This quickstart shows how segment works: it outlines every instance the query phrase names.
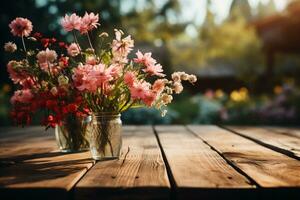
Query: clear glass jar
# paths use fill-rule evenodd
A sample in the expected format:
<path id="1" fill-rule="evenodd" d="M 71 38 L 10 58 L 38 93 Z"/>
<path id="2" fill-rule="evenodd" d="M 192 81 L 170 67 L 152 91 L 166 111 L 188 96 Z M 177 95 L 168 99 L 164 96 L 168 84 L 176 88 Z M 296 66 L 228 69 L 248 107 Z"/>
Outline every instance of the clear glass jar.
<path id="1" fill-rule="evenodd" d="M 61 126 L 56 126 L 55 129 L 55 135 L 57 143 L 58 146 L 61 152 L 77 152 L 87 150 L 89 146 L 87 137 L 86 133 L 87 123 L 82 118 L 78 118 L 74 115 L 70 115 L 63 121 L 63 125 Z"/>
<path id="2" fill-rule="evenodd" d="M 89 140 L 91 155 L 94 160 L 104 160 L 120 158 L 119 157 L 122 144 L 122 122 L 119 114 L 109 113 L 99 113 L 92 116 L 91 122 L 88 124 L 87 128 Z"/>

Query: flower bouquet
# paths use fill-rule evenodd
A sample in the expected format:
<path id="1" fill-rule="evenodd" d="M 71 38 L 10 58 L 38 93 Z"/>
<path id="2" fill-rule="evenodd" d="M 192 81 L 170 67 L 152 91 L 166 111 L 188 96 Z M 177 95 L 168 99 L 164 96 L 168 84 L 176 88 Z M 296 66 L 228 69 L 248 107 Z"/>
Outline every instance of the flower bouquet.
<path id="1" fill-rule="evenodd" d="M 181 93 L 183 89 L 182 81 L 188 81 L 193 84 L 197 80 L 195 75 L 190 75 L 183 72 L 176 72 L 172 74 L 170 80 L 166 79 L 161 65 L 148 53 L 137 52 L 131 60 L 129 56 L 134 47 L 134 42 L 130 35 L 125 36 L 121 30 L 114 29 L 115 38 L 108 42 L 109 35 L 104 32 L 99 35 L 100 44 L 93 44 L 89 33 L 99 26 L 99 16 L 92 13 L 87 13 L 81 17 L 75 14 L 65 16 L 61 21 L 62 26 L 64 30 L 73 34 L 74 42 L 70 44 L 49 40 L 46 46 L 41 38 L 34 35 L 29 37 L 32 27 L 31 23 L 26 19 L 18 18 L 10 24 L 13 34 L 22 38 L 25 59 L 18 61 L 9 61 L 8 70 L 13 81 L 21 86 L 21 90 L 16 91 L 11 101 L 14 106 L 13 117 L 19 122 L 29 122 L 33 113 L 40 109 L 46 109 L 48 115 L 44 123 L 47 126 L 61 125 L 70 116 L 85 118 L 85 131 L 88 135 L 92 157 L 97 160 L 115 158 L 119 156 L 121 145 L 121 134 L 122 124 L 119 115 L 130 108 L 141 107 L 154 107 L 161 111 L 162 117 L 167 113 L 166 107 L 173 99 L 172 95 Z M 44 50 L 34 51 L 26 51 L 24 38 L 35 41 L 40 41 Z M 78 42 L 77 35 L 86 38 L 88 46 L 86 47 Z M 7 43 L 5 49 L 11 52 L 16 49 L 14 43 Z"/>
<path id="2" fill-rule="evenodd" d="M 13 107 L 11 115 L 16 123 L 21 125 L 30 124 L 33 116 L 37 111 L 41 111 L 44 116 L 41 122 L 47 128 L 52 127 L 56 127 L 55 132 L 58 144 L 61 151 L 68 152 L 83 150 L 88 148 L 88 142 L 85 133 L 86 126 L 82 119 L 89 114 L 89 110 L 84 104 L 83 99 L 80 93 L 74 86 L 72 82 L 73 66 L 67 55 L 70 48 L 63 42 L 58 41 L 54 38 L 47 38 L 42 36 L 42 34 L 37 32 L 31 35 L 33 26 L 29 20 L 24 18 L 17 18 L 10 23 L 11 33 L 15 36 L 21 38 L 22 48 L 18 49 L 16 44 L 9 42 L 4 45 L 5 51 L 14 54 L 17 52 L 21 54 L 21 59 L 17 61 L 13 60 L 9 61 L 7 65 L 7 70 L 13 83 L 18 87 L 11 99 Z M 28 46 L 32 47 L 29 50 Z"/>

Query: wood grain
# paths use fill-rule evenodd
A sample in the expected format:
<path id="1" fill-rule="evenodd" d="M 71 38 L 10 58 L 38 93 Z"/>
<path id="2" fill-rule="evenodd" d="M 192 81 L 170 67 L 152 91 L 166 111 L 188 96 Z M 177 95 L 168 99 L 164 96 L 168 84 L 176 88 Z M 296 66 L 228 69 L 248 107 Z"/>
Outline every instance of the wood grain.
<path id="1" fill-rule="evenodd" d="M 84 176 L 76 186 L 74 190 L 75 194 L 74 195 L 75 199 L 102 199 L 165 199 L 169 197 L 170 187 L 165 165 L 163 161 L 160 149 L 151 126 L 124 127 L 123 136 L 123 143 L 122 152 L 119 160 L 101 161 L 96 163 L 94 167 Z"/>
<path id="2" fill-rule="evenodd" d="M 287 135 L 293 136 L 299 138 L 300 138 L 300 127 L 286 127 L 270 126 L 265 126 L 262 128 L 264 128 L 273 132 L 275 132 Z"/>
<path id="3" fill-rule="evenodd" d="M 66 199 L 69 195 L 68 191 L 70 191 L 76 183 L 86 172 L 92 165 L 89 152 L 76 153 L 70 154 L 64 154 L 57 151 L 57 146 L 54 139 L 53 130 L 46 133 L 42 132 L 42 128 L 34 127 L 17 130 L 16 129 L 6 130 L 5 135 L 0 138 L 0 195 L 6 199 Z M 9 131 L 13 131 L 10 136 Z"/>
<path id="4" fill-rule="evenodd" d="M 215 126 L 187 126 L 203 140 L 212 146 L 235 165 L 247 174 L 257 183 L 262 187 L 272 188 L 279 187 L 300 187 L 300 162 L 287 156 L 260 145 L 252 141 Z"/>
<path id="5" fill-rule="evenodd" d="M 228 126 L 227 128 L 231 130 L 249 138 L 253 139 L 253 140 L 266 145 L 269 145 L 269 147 L 287 154 L 288 155 L 293 155 L 300 159 L 300 139 L 296 137 L 286 134 L 280 134 L 282 133 L 272 131 L 272 130 L 259 127 L 235 126 Z"/>
<path id="6" fill-rule="evenodd" d="M 232 167 L 215 151 L 194 135 L 189 132 L 184 126 L 156 126 L 155 128 L 168 163 L 174 181 L 176 193 L 176 198 L 192 198 L 199 199 L 200 195 L 205 198 L 214 199 L 229 197 L 232 198 L 236 193 L 233 192 L 236 189 L 235 192 L 239 191 L 240 192 L 245 188 L 249 189 L 254 188 L 247 179 L 239 173 Z M 238 196 L 239 198 L 248 196 L 245 193 L 244 196 Z M 227 196 L 229 191 L 232 191 L 231 195 Z"/>

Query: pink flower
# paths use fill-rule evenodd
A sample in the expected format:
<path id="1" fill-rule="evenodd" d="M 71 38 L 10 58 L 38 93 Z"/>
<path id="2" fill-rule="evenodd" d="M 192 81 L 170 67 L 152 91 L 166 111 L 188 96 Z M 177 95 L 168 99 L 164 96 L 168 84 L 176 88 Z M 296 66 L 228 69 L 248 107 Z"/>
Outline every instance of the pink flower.
<path id="1" fill-rule="evenodd" d="M 34 97 L 31 91 L 32 90 L 26 89 L 22 89 L 24 90 L 18 90 L 14 92 L 14 94 L 10 100 L 10 101 L 12 104 L 21 103 L 31 103 L 31 102 Z"/>
<path id="2" fill-rule="evenodd" d="M 139 50 L 136 54 L 137 58 L 134 58 L 134 62 L 140 64 L 142 64 L 146 66 L 151 66 L 156 64 L 156 60 L 151 57 L 151 56 L 153 54 L 149 53 L 142 54 Z"/>
<path id="3" fill-rule="evenodd" d="M 141 100 L 149 107 L 151 107 L 155 101 L 157 97 L 157 93 L 152 91 L 148 91 L 145 95 L 143 99 Z"/>
<path id="4" fill-rule="evenodd" d="M 68 32 L 77 29 L 75 30 L 79 30 L 81 26 L 81 17 L 77 16 L 74 12 L 73 14 L 69 16 L 69 15 L 66 14 L 64 18 L 61 19 L 61 25 L 63 26 L 64 30 Z"/>
<path id="5" fill-rule="evenodd" d="M 132 51 L 132 49 L 134 46 L 134 41 L 132 40 L 130 35 L 125 38 L 122 39 L 122 34 L 124 33 L 120 30 L 115 30 L 115 34 L 116 38 L 113 41 L 111 47 L 112 47 L 113 59 L 114 62 L 125 63 L 129 62 L 128 61 L 127 58 L 128 54 Z"/>
<path id="6" fill-rule="evenodd" d="M 50 50 L 47 48 L 46 50 L 40 51 L 37 55 L 38 62 L 40 67 L 45 71 L 48 71 L 49 69 L 49 67 L 53 66 L 53 62 L 57 59 L 57 54 L 54 50 Z"/>
<path id="7" fill-rule="evenodd" d="M 71 43 L 67 49 L 68 54 L 72 57 L 76 57 L 75 56 L 79 55 L 80 51 L 80 47 L 75 43 Z"/>
<path id="8" fill-rule="evenodd" d="M 7 65 L 7 71 L 9 74 L 10 78 L 15 84 L 20 83 L 20 82 L 28 77 L 26 73 L 24 72 L 22 72 L 22 65 L 21 63 L 14 60 L 10 61 L 9 61 Z"/>
<path id="9" fill-rule="evenodd" d="M 97 79 L 97 85 L 100 86 L 104 83 L 106 83 L 112 79 L 112 77 L 110 69 L 106 69 L 105 65 L 103 64 L 100 64 L 92 66 L 92 70 L 90 71 L 88 75 L 89 77 Z"/>
<path id="10" fill-rule="evenodd" d="M 164 90 L 166 81 L 168 80 L 165 79 L 157 79 L 152 86 L 152 90 L 158 93 L 160 93 Z"/>
<path id="11" fill-rule="evenodd" d="M 111 75 L 115 78 L 121 77 L 120 76 L 121 74 L 124 67 L 124 66 L 123 64 L 115 63 L 113 64 L 111 64 L 108 69 L 109 70 Z"/>
<path id="12" fill-rule="evenodd" d="M 86 91 L 94 92 L 97 90 L 96 79 L 91 77 L 89 80 L 88 75 L 88 74 L 92 69 L 92 65 L 81 65 L 76 68 L 75 67 L 74 73 L 72 78 L 74 82 L 76 88 L 81 91 L 88 90 Z"/>
<path id="13" fill-rule="evenodd" d="M 86 64 L 88 65 L 81 65 L 76 68 L 74 72 L 73 78 L 76 88 L 81 91 L 96 92 L 98 87 L 99 88 L 108 88 L 108 84 L 111 79 L 112 81 L 112 77 L 110 71 L 111 70 L 106 69 L 105 64 L 91 65 Z"/>
<path id="14" fill-rule="evenodd" d="M 158 76 L 163 77 L 166 75 L 162 73 L 163 71 L 162 66 L 160 64 L 156 64 L 156 60 L 151 57 L 151 53 L 147 53 L 143 54 L 139 51 L 136 53 L 137 57 L 138 58 L 134 58 L 134 62 L 140 64 L 144 65 L 146 68 L 142 70 L 152 76 L 154 75 Z"/>
<path id="15" fill-rule="evenodd" d="M 160 77 L 164 77 L 166 75 L 162 73 L 163 71 L 162 66 L 160 64 L 156 64 L 154 65 L 149 65 L 144 69 L 142 70 L 152 76 L 155 75 Z"/>
<path id="16" fill-rule="evenodd" d="M 87 32 L 92 30 L 101 24 L 98 23 L 99 19 L 99 15 L 98 14 L 96 15 L 92 12 L 89 14 L 86 12 L 84 16 L 83 16 L 81 20 L 81 24 L 79 28 L 80 33 L 83 34 L 87 33 Z"/>
<path id="17" fill-rule="evenodd" d="M 124 81 L 127 86 L 132 87 L 135 81 L 136 81 L 136 77 L 135 73 L 131 71 L 127 71 L 124 76 Z"/>
<path id="18" fill-rule="evenodd" d="M 147 93 L 149 92 L 150 88 L 151 85 L 148 82 L 144 81 L 142 82 L 136 82 L 132 85 L 133 86 L 128 89 L 130 89 L 131 97 L 133 100 L 137 100 L 146 98 Z"/>
<path id="19" fill-rule="evenodd" d="M 55 61 L 57 58 L 57 53 L 53 50 L 49 50 L 48 48 L 45 50 L 41 51 L 37 54 L 37 58 L 40 63 L 46 62 L 50 62 L 50 63 Z"/>
<path id="20" fill-rule="evenodd" d="M 11 27 L 11 32 L 14 36 L 25 37 L 29 36 L 32 31 L 33 27 L 31 21 L 25 18 L 17 17 L 19 18 L 14 19 L 9 25 L 10 29 Z"/>

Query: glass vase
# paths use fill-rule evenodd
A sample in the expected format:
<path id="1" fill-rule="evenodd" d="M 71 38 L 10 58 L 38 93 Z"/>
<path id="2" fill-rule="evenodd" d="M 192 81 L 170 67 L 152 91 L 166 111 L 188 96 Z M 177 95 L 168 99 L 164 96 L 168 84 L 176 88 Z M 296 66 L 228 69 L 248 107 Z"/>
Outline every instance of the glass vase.
<path id="1" fill-rule="evenodd" d="M 77 116 L 71 115 L 70 115 L 63 121 L 61 126 L 56 126 L 55 129 L 55 134 L 57 143 L 59 148 L 61 152 L 68 152 L 66 153 L 77 152 L 87 150 L 89 146 L 87 137 L 86 133 L 87 123 L 84 119 L 76 117 Z"/>
<path id="2" fill-rule="evenodd" d="M 91 122 L 89 123 L 87 128 L 89 140 L 91 155 L 94 160 L 102 160 L 115 159 L 119 158 L 122 142 L 122 122 L 119 114 L 109 113 L 100 113 L 92 116 Z"/>

